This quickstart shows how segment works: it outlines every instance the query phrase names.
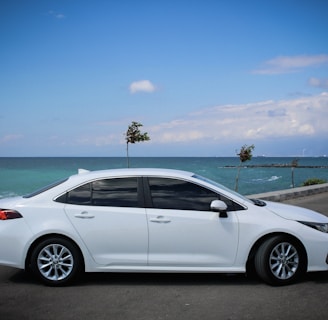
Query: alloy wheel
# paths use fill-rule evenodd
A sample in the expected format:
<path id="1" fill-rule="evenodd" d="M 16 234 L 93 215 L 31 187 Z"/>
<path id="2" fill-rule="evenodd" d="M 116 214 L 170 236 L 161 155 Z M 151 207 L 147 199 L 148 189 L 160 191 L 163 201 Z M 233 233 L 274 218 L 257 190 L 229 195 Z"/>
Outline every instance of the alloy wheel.
<path id="1" fill-rule="evenodd" d="M 72 254 L 68 248 L 61 244 L 49 244 L 42 249 L 39 253 L 37 259 L 37 264 L 40 274 L 45 278 L 52 281 L 59 281 L 64 279 L 68 277 L 72 271 L 74 266 L 74 259 Z"/>
<path id="2" fill-rule="evenodd" d="M 299 257 L 297 249 L 291 244 L 287 242 L 283 242 L 276 245 L 271 252 L 269 259 L 269 266 L 271 271 L 275 277 L 282 280 L 286 280 L 294 276 L 298 268 L 299 264 Z"/>

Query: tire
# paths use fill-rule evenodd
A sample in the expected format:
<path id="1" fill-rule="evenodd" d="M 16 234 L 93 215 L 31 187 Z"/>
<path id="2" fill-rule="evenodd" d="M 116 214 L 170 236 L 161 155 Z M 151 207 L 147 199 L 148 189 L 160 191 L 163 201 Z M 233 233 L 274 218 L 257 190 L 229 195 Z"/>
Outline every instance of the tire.
<path id="1" fill-rule="evenodd" d="M 45 284 L 51 286 L 63 286 L 72 282 L 82 270 L 82 261 L 79 249 L 71 241 L 61 238 L 54 237 L 46 239 L 39 243 L 33 250 L 31 256 L 31 268 L 34 274 Z"/>
<path id="2" fill-rule="evenodd" d="M 259 277 L 265 282 L 271 285 L 280 286 L 290 284 L 296 281 L 305 274 L 307 267 L 307 260 L 305 251 L 301 245 L 295 240 L 286 236 L 280 235 L 268 239 L 260 246 L 255 256 L 255 269 Z"/>

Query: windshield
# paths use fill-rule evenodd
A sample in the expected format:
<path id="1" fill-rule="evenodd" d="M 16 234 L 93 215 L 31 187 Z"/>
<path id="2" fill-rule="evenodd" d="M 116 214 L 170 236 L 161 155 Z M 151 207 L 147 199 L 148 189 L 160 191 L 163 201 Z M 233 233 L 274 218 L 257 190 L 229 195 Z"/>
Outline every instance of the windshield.
<path id="1" fill-rule="evenodd" d="M 240 198 L 245 201 L 250 203 L 254 203 L 251 200 L 244 196 L 228 188 L 221 184 L 209 179 L 199 175 L 196 174 L 192 176 L 192 177 L 197 179 L 208 183 L 214 186 L 224 190 L 231 194 L 235 195 L 235 196 Z"/>
<path id="2" fill-rule="evenodd" d="M 60 180 L 43 187 L 29 194 L 23 196 L 23 198 L 30 198 L 42 193 L 55 187 L 59 185 L 68 180 L 68 178 L 67 178 Z"/>

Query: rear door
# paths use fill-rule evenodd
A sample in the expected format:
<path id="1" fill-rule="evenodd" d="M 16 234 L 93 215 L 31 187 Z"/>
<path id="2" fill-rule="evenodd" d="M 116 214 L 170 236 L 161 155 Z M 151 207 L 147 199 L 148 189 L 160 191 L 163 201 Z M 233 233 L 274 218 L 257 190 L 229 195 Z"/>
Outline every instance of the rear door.
<path id="1" fill-rule="evenodd" d="M 137 177 L 129 177 L 127 178 L 120 178 L 99 180 L 88 183 L 69 192 L 66 197 L 66 203 L 65 210 L 69 219 L 85 244 L 96 263 L 109 266 L 144 266 L 147 264 L 148 242 L 148 232 L 146 215 L 140 190 Z"/>

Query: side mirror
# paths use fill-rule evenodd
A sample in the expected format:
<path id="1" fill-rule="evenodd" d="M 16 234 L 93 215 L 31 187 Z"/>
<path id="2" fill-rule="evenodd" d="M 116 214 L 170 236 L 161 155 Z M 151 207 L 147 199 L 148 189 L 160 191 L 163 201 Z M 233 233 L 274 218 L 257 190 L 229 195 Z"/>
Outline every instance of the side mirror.
<path id="1" fill-rule="evenodd" d="M 210 207 L 212 211 L 218 212 L 220 213 L 219 217 L 228 217 L 227 212 L 227 207 L 226 203 L 220 200 L 213 200 L 211 203 Z"/>

